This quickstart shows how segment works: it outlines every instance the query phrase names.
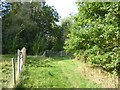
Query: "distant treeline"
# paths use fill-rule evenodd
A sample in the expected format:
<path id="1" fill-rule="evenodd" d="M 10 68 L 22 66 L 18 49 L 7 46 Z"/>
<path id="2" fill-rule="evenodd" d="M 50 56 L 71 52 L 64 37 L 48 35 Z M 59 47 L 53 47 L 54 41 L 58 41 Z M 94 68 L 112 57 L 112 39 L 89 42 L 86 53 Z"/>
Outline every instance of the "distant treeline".
<path id="1" fill-rule="evenodd" d="M 15 3 L 11 3 L 4 5 L 5 10 L 3 10 L 2 25 L 2 53 L 5 54 L 12 53 L 16 53 L 17 51 L 17 49 L 21 49 L 22 47 L 26 47 L 27 51 L 27 54 L 38 54 L 42 53 L 47 50 L 59 51 L 63 50 L 64 39 L 63 32 L 64 32 L 61 26 L 56 24 L 56 22 L 58 22 L 60 17 L 59 16 L 55 8 L 47 5 L 45 2 L 40 3 L 38 2 L 29 3 L 27 2 L 23 3 L 13 2 Z M 6 13 L 7 12 L 9 13 Z"/>

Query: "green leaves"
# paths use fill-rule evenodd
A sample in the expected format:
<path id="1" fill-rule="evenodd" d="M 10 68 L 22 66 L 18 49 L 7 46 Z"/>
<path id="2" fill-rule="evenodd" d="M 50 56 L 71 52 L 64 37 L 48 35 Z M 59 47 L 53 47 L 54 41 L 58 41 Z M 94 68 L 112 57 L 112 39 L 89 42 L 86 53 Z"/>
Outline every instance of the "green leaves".
<path id="1" fill-rule="evenodd" d="M 28 3 L 30 2 L 26 2 L 22 3 L 12 3 L 12 9 L 8 15 L 4 17 L 2 23 L 3 21 L 3 33 L 2 31 L 3 37 L 3 53 L 15 53 L 18 48 L 26 47 L 27 49 L 28 54 L 40 54 L 40 53 L 45 51 L 46 50 L 61 50 L 63 45 L 63 43 L 62 39 L 60 40 L 63 36 L 62 29 L 59 25 L 58 25 L 55 23 L 59 21 L 59 16 L 55 8 L 47 5 L 48 4 L 46 4 L 41 7 L 41 4 L 38 2 Z M 56 48 L 57 47 L 59 48 Z"/>
<path id="2" fill-rule="evenodd" d="M 118 8 L 118 2 L 93 2 L 91 3 L 87 2 L 81 3 L 79 2 L 77 3 L 79 12 L 77 16 L 76 14 L 74 17 L 74 21 L 75 21 L 73 25 L 70 29 L 70 31 L 67 37 L 69 37 L 68 38 L 65 43 L 65 48 L 67 51 L 76 53 L 76 51 L 79 55 L 78 51 L 80 52 L 84 50 L 84 52 L 87 52 L 88 56 L 88 62 L 89 60 L 92 64 L 93 65 L 102 67 L 107 70 L 110 71 L 115 70 L 116 66 L 115 65 L 115 60 L 118 64 L 117 60 L 118 58 L 117 56 L 113 56 L 118 53 L 116 52 L 115 51 L 113 55 L 113 51 L 112 49 L 116 47 L 116 46 L 119 47 L 118 44 L 119 37 L 118 33 L 120 30 L 119 31 L 118 26 L 120 23 L 119 14 L 120 10 Z M 110 58 L 109 65 L 108 62 L 108 56 Z M 100 51 L 100 53 L 98 54 L 96 53 Z M 118 49 L 117 51 L 119 51 Z M 112 54 L 110 54 L 111 52 Z"/>

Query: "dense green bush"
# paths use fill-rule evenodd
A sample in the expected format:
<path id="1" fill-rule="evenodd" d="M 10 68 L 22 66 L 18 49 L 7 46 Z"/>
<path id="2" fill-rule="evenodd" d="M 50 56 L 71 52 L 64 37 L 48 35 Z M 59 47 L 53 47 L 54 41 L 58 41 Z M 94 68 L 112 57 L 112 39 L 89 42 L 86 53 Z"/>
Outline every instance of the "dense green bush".
<path id="1" fill-rule="evenodd" d="M 73 52 L 75 56 L 79 60 L 83 59 L 82 60 L 90 62 L 93 66 L 101 67 L 105 70 L 109 71 L 110 72 L 116 72 L 120 71 L 118 70 L 120 66 L 120 56 L 118 56 L 120 53 L 120 49 L 119 51 L 120 45 L 119 47 L 120 34 L 120 30 L 118 27 L 120 24 L 120 9 L 117 8 L 120 8 L 119 2 L 91 2 L 93 3 L 85 2 L 78 2 L 77 4 L 79 13 L 73 17 L 75 18 L 73 19 L 74 23 L 69 29 L 69 34 L 67 35 L 67 39 L 65 42 L 65 47 L 66 51 L 71 52 Z"/>
<path id="2" fill-rule="evenodd" d="M 117 53 L 111 52 L 107 52 L 109 53 L 105 53 L 101 55 L 90 54 L 88 58 L 89 63 L 93 66 L 101 67 L 105 70 L 110 72 L 117 71 L 117 68 L 119 68 L 119 62 L 120 62 L 117 56 L 114 55 Z"/>

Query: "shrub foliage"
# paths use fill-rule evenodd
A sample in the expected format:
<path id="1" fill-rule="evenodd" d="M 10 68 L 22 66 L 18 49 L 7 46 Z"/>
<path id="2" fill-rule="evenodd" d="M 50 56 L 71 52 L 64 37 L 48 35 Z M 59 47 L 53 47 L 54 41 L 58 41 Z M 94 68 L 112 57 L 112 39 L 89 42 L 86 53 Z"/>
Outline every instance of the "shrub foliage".
<path id="1" fill-rule="evenodd" d="M 120 51 L 119 41 L 120 39 L 120 30 L 118 26 L 120 25 L 120 7 L 119 2 L 95 2 L 91 3 L 85 2 L 77 2 L 79 13 L 73 17 L 75 18 L 73 19 L 74 23 L 69 29 L 69 34 L 67 35 L 68 39 L 65 42 L 65 47 L 64 47 L 68 52 L 72 52 L 76 53 L 74 54 L 78 59 L 82 55 L 85 57 L 86 57 L 87 61 L 91 63 L 94 66 L 101 67 L 106 70 L 112 72 L 118 72 L 119 70 L 118 71 L 120 60 L 120 55 L 119 57 Z M 83 55 L 84 52 L 85 55 Z"/>

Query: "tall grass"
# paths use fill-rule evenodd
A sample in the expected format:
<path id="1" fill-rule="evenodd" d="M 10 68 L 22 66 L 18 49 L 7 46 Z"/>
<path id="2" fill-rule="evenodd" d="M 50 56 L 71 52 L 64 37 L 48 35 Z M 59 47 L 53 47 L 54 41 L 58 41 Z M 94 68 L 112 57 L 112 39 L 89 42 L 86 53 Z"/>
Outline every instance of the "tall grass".
<path id="1" fill-rule="evenodd" d="M 16 59 L 16 55 L 2 55 L 2 62 L 0 62 L 1 63 L 2 71 L 2 88 L 10 88 L 12 83 L 12 64 L 11 59 L 13 56 L 16 61 Z M 16 62 L 16 66 L 17 66 L 17 62 Z"/>

